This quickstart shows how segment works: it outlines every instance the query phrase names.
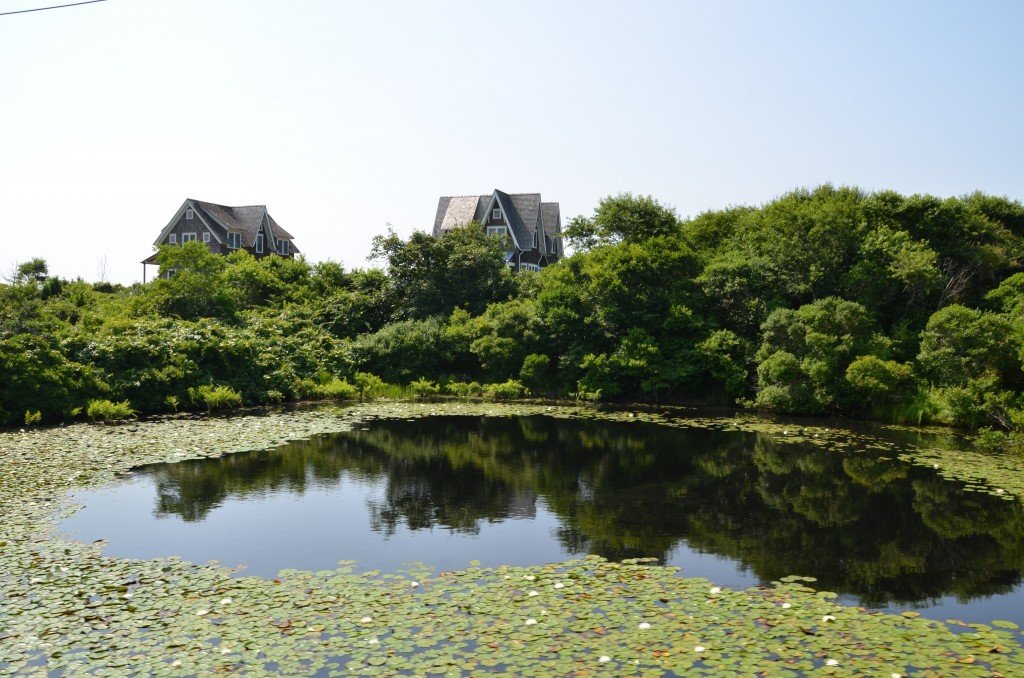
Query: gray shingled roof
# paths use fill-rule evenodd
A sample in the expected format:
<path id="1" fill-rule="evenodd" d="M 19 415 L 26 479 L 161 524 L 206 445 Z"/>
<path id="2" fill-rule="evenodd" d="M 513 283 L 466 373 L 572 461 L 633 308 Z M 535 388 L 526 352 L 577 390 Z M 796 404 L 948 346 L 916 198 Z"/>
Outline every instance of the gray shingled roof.
<path id="1" fill-rule="evenodd" d="M 541 217 L 544 234 L 549 237 L 553 238 L 554 244 L 554 250 L 558 256 L 562 256 L 562 242 L 559 236 L 561 232 L 560 215 L 560 208 L 559 203 L 546 202 L 548 203 L 541 203 Z"/>
<path id="2" fill-rule="evenodd" d="M 264 205 L 231 207 L 197 200 L 189 199 L 190 203 L 201 211 L 203 216 L 210 227 L 218 230 L 218 236 L 226 242 L 226 229 L 242 232 L 243 246 L 248 247 L 253 247 L 256 236 L 265 218 L 268 222 L 275 239 L 290 239 L 294 238 L 272 218 Z M 292 252 L 300 251 L 292 244 Z"/>
<path id="3" fill-rule="evenodd" d="M 443 231 L 475 221 L 482 222 L 486 217 L 485 211 L 492 197 L 496 195 L 505 213 L 516 240 L 523 249 L 531 249 L 533 241 L 533 235 L 538 226 L 542 226 L 545 234 L 550 235 L 560 232 L 558 225 L 559 203 L 542 203 L 540 193 L 526 193 L 510 194 L 496 189 L 492 194 L 473 196 L 445 196 L 440 198 L 434 224 L 433 234 L 438 238 Z"/>

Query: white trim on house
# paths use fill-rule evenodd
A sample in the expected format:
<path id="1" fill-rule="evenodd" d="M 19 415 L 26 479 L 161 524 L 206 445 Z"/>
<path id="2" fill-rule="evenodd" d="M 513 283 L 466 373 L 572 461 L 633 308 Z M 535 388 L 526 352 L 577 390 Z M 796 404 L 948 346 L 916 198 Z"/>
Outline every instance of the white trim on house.
<path id="1" fill-rule="evenodd" d="M 209 230 L 202 232 L 202 239 L 204 243 L 210 243 L 211 241 L 211 232 Z"/>
<path id="2" fill-rule="evenodd" d="M 262 228 L 257 232 L 254 240 L 254 244 L 253 248 L 256 253 L 264 253 L 265 245 L 265 241 L 264 234 Z"/>
<path id="3" fill-rule="evenodd" d="M 286 239 L 278 239 L 277 244 L 278 246 L 276 251 L 278 255 L 283 256 L 288 256 L 290 253 L 290 241 Z M 282 245 L 284 250 L 282 252 Z"/>
<path id="4" fill-rule="evenodd" d="M 193 220 L 194 218 L 194 208 L 190 208 L 185 211 L 185 219 L 188 220 Z"/>
<path id="5" fill-rule="evenodd" d="M 492 209 L 491 212 L 491 219 L 493 220 L 498 219 L 502 219 L 502 211 L 499 209 Z"/>
<path id="6" fill-rule="evenodd" d="M 177 244 L 177 238 L 176 234 L 172 233 L 171 232 L 168 236 L 168 244 Z"/>
<path id="7" fill-rule="evenodd" d="M 490 236 L 497 235 L 503 235 L 507 237 L 509 230 L 507 226 L 503 225 L 486 225 L 486 234 Z"/>
<path id="8" fill-rule="evenodd" d="M 198 232 L 182 232 L 182 242 L 183 244 L 187 242 L 198 241 Z"/>
<path id="9" fill-rule="evenodd" d="M 516 237 L 515 231 L 511 226 L 508 215 L 508 211 L 501 201 L 496 190 L 491 196 L 491 200 L 488 204 L 488 207 L 484 214 L 492 213 L 495 203 L 501 208 L 502 214 L 502 220 L 504 221 L 510 235 L 516 248 L 521 250 L 522 249 Z"/>
<path id="10" fill-rule="evenodd" d="M 213 237 L 219 243 L 224 243 L 206 220 L 201 210 L 197 210 L 192 203 L 191 199 L 186 199 L 178 209 L 152 245 L 158 246 L 165 240 L 178 222 L 186 210 L 191 209 L 199 216 L 199 221 L 209 230 Z M 213 219 L 226 230 L 229 230 L 215 218 Z"/>
<path id="11" fill-rule="evenodd" d="M 228 249 L 234 250 L 237 249 L 242 249 L 242 233 L 239 231 L 228 231 L 227 235 L 228 239 L 227 244 Z M 236 240 L 236 244 L 232 244 L 233 236 Z"/>

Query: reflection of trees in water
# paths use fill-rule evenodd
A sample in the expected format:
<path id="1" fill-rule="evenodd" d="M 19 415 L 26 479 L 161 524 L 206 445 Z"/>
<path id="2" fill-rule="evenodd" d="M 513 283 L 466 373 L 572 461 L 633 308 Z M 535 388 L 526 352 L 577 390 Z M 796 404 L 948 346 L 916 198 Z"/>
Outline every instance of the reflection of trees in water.
<path id="1" fill-rule="evenodd" d="M 384 496 L 369 507 L 371 526 L 387 535 L 404 526 L 413 529 L 439 527 L 474 535 L 483 523 L 533 515 L 538 496 L 560 518 L 559 540 L 572 553 L 594 553 L 614 559 L 644 555 L 665 559 L 678 544 L 734 558 L 768 581 L 790 574 L 815 575 L 823 588 L 855 593 L 871 605 L 893 600 L 917 600 L 953 593 L 962 597 L 999 592 L 1018 582 L 1024 562 L 1024 515 L 1019 504 L 964 491 L 928 471 L 891 459 L 824 451 L 810 444 L 780 443 L 766 435 L 677 429 L 639 423 L 563 420 L 540 417 L 504 418 L 447 417 L 409 421 L 383 421 L 369 424 L 369 430 L 318 437 L 274 450 L 150 468 L 160 489 L 158 513 L 176 513 L 188 520 L 199 520 L 227 497 L 286 490 L 300 493 L 310 485 L 336 485 L 344 475 L 385 483 Z"/>

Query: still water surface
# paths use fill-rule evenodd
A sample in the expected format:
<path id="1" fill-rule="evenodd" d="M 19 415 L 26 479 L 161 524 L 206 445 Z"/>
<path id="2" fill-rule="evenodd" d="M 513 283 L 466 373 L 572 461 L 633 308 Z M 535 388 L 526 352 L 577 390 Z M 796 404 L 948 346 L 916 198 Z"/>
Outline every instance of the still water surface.
<path id="1" fill-rule="evenodd" d="M 781 443 L 764 434 L 675 428 L 652 424 L 528 417 L 443 417 L 408 420 L 374 420 L 353 431 L 323 435 L 266 451 L 143 467 L 118 485 L 75 496 L 84 507 L 61 525 L 73 538 L 108 540 L 108 555 L 141 558 L 176 555 L 191 561 L 243 565 L 246 573 L 273 577 L 282 568 L 330 569 L 340 560 L 356 560 L 360 569 L 397 570 L 418 561 L 442 570 L 460 568 L 477 559 L 485 565 L 546 563 L 591 553 L 614 559 L 643 556 L 681 567 L 683 576 L 702 576 L 726 586 L 748 587 L 792 574 L 818 577 L 817 588 L 840 592 L 842 602 L 886 609 L 918 609 L 928 616 L 980 621 L 1002 618 L 1024 624 L 1024 512 L 1020 504 L 969 491 L 931 471 L 870 452 L 830 452 L 809 444 Z"/>

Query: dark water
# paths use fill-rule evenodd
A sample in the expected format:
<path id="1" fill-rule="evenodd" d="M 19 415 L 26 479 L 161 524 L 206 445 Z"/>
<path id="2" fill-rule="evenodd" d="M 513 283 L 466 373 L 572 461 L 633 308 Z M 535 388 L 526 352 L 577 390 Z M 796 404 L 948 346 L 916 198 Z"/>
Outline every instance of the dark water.
<path id="1" fill-rule="evenodd" d="M 779 444 L 767 436 L 750 433 L 677 429 L 649 424 L 536 418 L 443 417 L 369 422 L 363 430 L 320 436 L 268 451 L 146 467 L 115 487 L 78 494 L 85 507 L 61 526 L 74 538 L 109 540 L 108 554 L 126 557 L 181 556 L 196 563 L 214 559 L 225 565 L 245 564 L 245 573 L 272 576 L 281 568 L 329 569 L 340 560 L 356 560 L 361 569 L 396 570 L 415 560 L 442 569 L 460 568 L 477 559 L 485 565 L 546 563 L 588 553 L 615 559 L 644 556 L 682 567 L 683 576 L 702 576 L 727 586 L 745 587 L 794 574 L 818 577 L 815 587 L 840 592 L 842 602 L 891 609 L 918 608 L 930 616 L 982 621 L 1000 618 L 1024 623 L 1024 512 L 1020 504 L 965 490 L 931 471 L 868 453 L 828 453 L 813 445 Z"/>

